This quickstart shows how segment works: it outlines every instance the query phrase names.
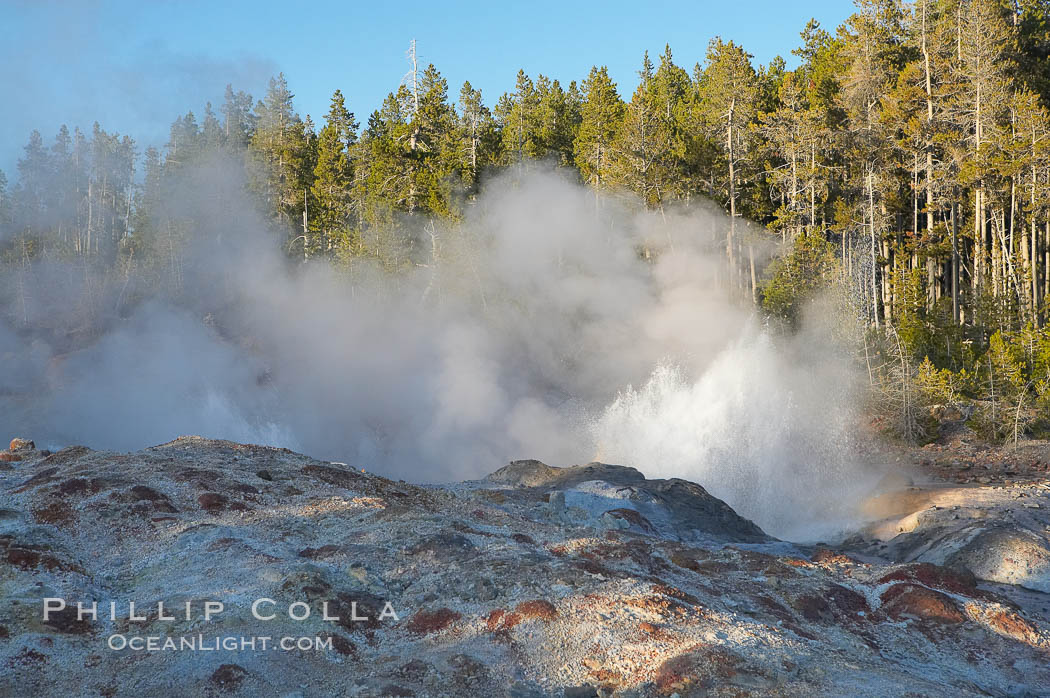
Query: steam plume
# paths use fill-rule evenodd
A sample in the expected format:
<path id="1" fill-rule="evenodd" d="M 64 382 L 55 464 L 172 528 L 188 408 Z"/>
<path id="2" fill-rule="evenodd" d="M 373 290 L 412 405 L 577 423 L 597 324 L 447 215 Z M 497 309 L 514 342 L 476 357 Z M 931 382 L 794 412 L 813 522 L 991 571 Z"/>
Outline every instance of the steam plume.
<path id="1" fill-rule="evenodd" d="M 775 534 L 796 535 L 814 520 L 814 491 L 839 499 L 855 491 L 857 467 L 846 435 L 852 418 L 849 372 L 830 356 L 767 334 L 748 305 L 727 298 L 721 282 L 725 217 L 713 211 L 647 213 L 593 193 L 550 171 L 508 174 L 490 183 L 458 227 L 407 218 L 399 223 L 417 243 L 405 252 L 413 270 L 392 276 L 369 259 L 359 259 L 347 270 L 318 262 L 291 268 L 232 173 L 238 169 L 216 160 L 188 175 L 167 205 L 189 222 L 190 237 L 162 268 L 133 271 L 106 286 L 75 265 L 44 263 L 9 273 L 4 286 L 21 304 L 7 328 L 0 326 L 0 350 L 11 369 L 0 378 L 0 421 L 51 446 L 77 443 L 124 450 L 137 449 L 185 433 L 276 444 L 414 481 L 438 481 L 480 476 L 513 458 L 530 457 L 561 465 L 600 459 L 637 467 L 650 476 L 676 476 L 694 479 Z M 77 332 L 98 335 L 86 349 L 70 352 Z M 19 334 L 17 324 L 39 329 Z"/>

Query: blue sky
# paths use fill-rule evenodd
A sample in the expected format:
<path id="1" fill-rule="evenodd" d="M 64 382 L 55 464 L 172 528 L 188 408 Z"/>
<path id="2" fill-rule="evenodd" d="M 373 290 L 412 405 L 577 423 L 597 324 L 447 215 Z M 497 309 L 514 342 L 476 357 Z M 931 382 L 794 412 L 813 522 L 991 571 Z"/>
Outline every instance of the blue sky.
<path id="1" fill-rule="evenodd" d="M 171 120 L 190 109 L 200 115 L 207 100 L 218 106 L 227 82 L 260 98 L 269 76 L 283 70 L 289 81 L 298 111 L 320 121 L 334 89 L 340 88 L 362 123 L 409 69 L 404 55 L 413 37 L 424 65 L 433 62 L 448 80 L 452 99 L 466 78 L 482 91 L 490 106 L 503 91 L 512 89 L 518 68 L 568 82 L 584 78 L 592 64 L 606 64 L 622 95 L 631 95 L 643 51 L 658 55 L 669 42 L 677 63 L 688 68 L 703 59 L 709 38 L 717 35 L 743 44 L 759 64 L 782 54 L 791 66 L 801 30 L 811 15 L 832 30 L 853 10 L 849 0 L 690 2 L 653 1 L 645 2 L 419 2 L 412 0 L 361 3 L 325 0 L 311 3 L 174 0 L 0 0 L 0 67 L 5 72 L 4 115 L 0 122 L 0 167 L 13 179 L 15 163 L 31 129 L 38 128 L 49 144 L 61 122 L 89 131 L 95 119 L 106 129 L 132 135 L 141 145 L 164 144 Z"/>

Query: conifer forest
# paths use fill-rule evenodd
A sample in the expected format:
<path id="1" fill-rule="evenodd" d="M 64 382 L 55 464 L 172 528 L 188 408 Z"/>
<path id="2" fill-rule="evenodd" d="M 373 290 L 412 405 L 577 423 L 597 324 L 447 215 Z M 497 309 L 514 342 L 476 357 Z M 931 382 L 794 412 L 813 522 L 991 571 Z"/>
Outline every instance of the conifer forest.
<path id="1" fill-rule="evenodd" d="M 838 28 L 809 22 L 799 37 L 794 71 L 779 58 L 757 66 L 745 46 L 713 37 L 701 62 L 685 66 L 668 45 L 660 54 L 639 56 L 636 85 L 616 85 L 601 64 L 567 82 L 520 71 L 499 95 L 483 95 L 469 83 L 450 87 L 437 66 L 417 64 L 414 41 L 409 72 L 373 113 L 356 113 L 353 95 L 335 89 L 326 115 L 297 113 L 293 87 L 278 73 L 261 96 L 227 85 L 222 104 L 192 105 L 172 122 L 166 145 L 143 145 L 98 124 L 29 135 L 15 172 L 0 176 L 0 261 L 6 269 L 2 311 L 12 326 L 29 327 L 27 280 L 40 265 L 59 259 L 91 272 L 99 287 L 117 287 L 119 308 L 137 303 L 132 276 L 178 291 L 184 283 L 177 251 L 188 224 L 166 201 L 185 170 L 214 162 L 233 163 L 269 223 L 257 244 L 279 247 L 291 265 L 322 259 L 345 271 L 366 260 L 393 274 L 426 263 L 435 252 L 425 230 L 460 222 L 487 181 L 503 173 L 548 167 L 610 197 L 660 213 L 716 205 L 730 217 L 721 246 L 724 282 L 742 302 L 754 304 L 770 324 L 791 332 L 807 299 L 827 291 L 847 300 L 856 353 L 873 389 L 873 405 L 904 438 L 924 438 L 922 407 L 966 398 L 977 402 L 973 424 L 994 441 L 1050 429 L 1050 340 L 1050 4 L 1042 0 L 858 0 L 853 14 Z M 79 311 L 91 317 L 90 293 Z"/>

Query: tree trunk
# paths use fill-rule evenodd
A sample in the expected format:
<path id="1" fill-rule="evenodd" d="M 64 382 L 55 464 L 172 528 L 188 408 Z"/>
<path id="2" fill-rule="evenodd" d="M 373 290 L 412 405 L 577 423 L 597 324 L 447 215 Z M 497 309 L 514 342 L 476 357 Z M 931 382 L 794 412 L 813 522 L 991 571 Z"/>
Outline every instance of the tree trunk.
<path id="1" fill-rule="evenodd" d="M 951 215 L 951 243 L 952 247 L 951 258 L 951 288 L 953 319 L 956 325 L 960 324 L 959 291 L 959 260 L 957 236 L 957 204 L 953 196 Z"/>
<path id="2" fill-rule="evenodd" d="M 1037 174 L 1035 158 L 1036 138 L 1033 129 L 1032 140 L 1033 151 L 1032 174 L 1032 183 L 1030 202 L 1030 242 L 1031 304 L 1033 311 L 1033 319 L 1037 328 L 1041 325 L 1041 314 L 1039 310 L 1039 264 L 1036 221 L 1036 198 Z"/>
<path id="3" fill-rule="evenodd" d="M 1050 297 L 1050 220 L 1044 221 L 1044 244 L 1043 248 L 1044 254 L 1043 298 L 1045 303 L 1046 298 Z"/>
<path id="4" fill-rule="evenodd" d="M 973 250 L 973 272 L 971 280 L 973 294 L 976 299 L 982 279 L 982 253 L 984 245 L 984 238 L 982 226 L 983 219 L 981 202 L 982 192 L 979 186 L 975 191 Z"/>
<path id="5" fill-rule="evenodd" d="M 797 214 L 798 206 L 798 188 L 797 165 L 797 154 L 793 148 L 791 167 L 791 190 L 790 209 L 793 217 Z M 799 232 L 797 221 L 793 227 L 793 239 Z"/>
<path id="6" fill-rule="evenodd" d="M 815 156 L 815 145 L 811 143 L 810 152 L 810 174 L 809 178 L 810 182 L 810 231 L 814 230 L 816 226 L 815 183 L 816 185 L 815 176 L 816 171 Z"/>
<path id="7" fill-rule="evenodd" d="M 868 180 L 868 194 L 871 253 L 872 277 L 871 285 L 872 295 L 872 305 L 875 328 L 879 330 L 880 324 L 879 315 L 877 245 L 875 226 L 875 219 L 873 185 L 873 172 L 874 164 L 869 165 Z"/>
<path id="8" fill-rule="evenodd" d="M 308 261 L 308 240 L 309 242 L 308 233 L 308 202 L 307 191 L 304 189 L 304 208 L 302 217 L 303 237 L 303 250 L 304 262 Z"/>
<path id="9" fill-rule="evenodd" d="M 925 91 L 927 111 L 927 141 L 925 145 L 926 167 L 926 222 L 927 232 L 932 241 L 932 233 L 934 225 L 933 188 L 933 156 L 931 139 L 932 135 L 933 111 L 932 86 L 930 59 L 927 42 L 927 7 L 929 0 L 923 0 L 922 15 L 921 52 L 923 56 Z M 932 304 L 940 294 L 934 293 L 933 288 L 935 280 L 934 263 L 933 258 L 928 258 L 927 263 L 930 292 L 929 302 Z"/>

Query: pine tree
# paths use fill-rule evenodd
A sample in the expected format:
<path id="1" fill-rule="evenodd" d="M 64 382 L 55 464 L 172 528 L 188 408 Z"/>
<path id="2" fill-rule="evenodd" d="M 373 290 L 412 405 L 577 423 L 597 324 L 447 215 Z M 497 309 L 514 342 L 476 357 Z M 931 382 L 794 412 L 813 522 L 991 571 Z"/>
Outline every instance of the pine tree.
<path id="1" fill-rule="evenodd" d="M 760 130 L 775 163 L 768 171 L 768 181 L 780 203 L 775 212 L 775 227 L 780 230 L 784 238 L 794 238 L 804 232 L 811 232 L 820 225 L 818 218 L 831 189 L 825 158 L 826 153 L 833 145 L 821 111 L 807 108 L 804 89 L 797 83 L 800 77 L 796 72 L 785 76 L 780 85 L 777 110 L 762 116 Z"/>
<path id="2" fill-rule="evenodd" d="M 885 197 L 890 185 L 885 166 L 887 160 L 889 141 L 880 125 L 882 98 L 891 86 L 897 70 L 902 66 L 903 13 L 897 0 L 859 0 L 857 13 L 847 19 L 845 45 L 846 73 L 842 82 L 841 100 L 847 117 L 847 136 L 850 158 L 854 164 L 849 183 L 851 203 L 867 231 L 869 246 L 867 278 L 870 290 L 870 318 L 877 329 L 889 311 L 882 298 L 888 281 L 884 267 L 887 255 L 883 249 L 883 236 L 887 222 L 887 209 Z"/>
<path id="3" fill-rule="evenodd" d="M 222 126 L 213 111 L 211 103 L 207 102 L 205 108 L 205 115 L 201 125 L 200 142 L 202 152 L 207 153 L 216 153 L 223 146 L 225 139 Z"/>
<path id="4" fill-rule="evenodd" d="M 537 96 L 536 109 L 536 154 L 532 157 L 552 157 L 557 164 L 564 166 L 572 165 L 573 144 L 579 125 L 580 114 L 579 107 L 579 97 L 574 83 L 570 86 L 570 90 L 564 90 L 558 81 L 539 75 L 536 81 L 535 87 Z"/>
<path id="5" fill-rule="evenodd" d="M 164 195 L 164 165 L 159 151 L 154 147 L 148 147 L 144 154 L 144 169 L 142 182 L 135 193 L 135 204 L 133 212 L 133 233 L 129 242 L 130 252 L 140 259 L 149 259 L 152 255 L 157 262 L 162 253 L 159 248 L 160 220 L 169 216 Z M 174 251 L 169 247 L 169 260 Z"/>
<path id="6" fill-rule="evenodd" d="M 997 243 L 989 217 L 990 202 L 987 187 L 993 146 L 1007 107 L 1007 48 L 1010 32 L 999 5 L 991 0 L 960 0 L 955 6 L 953 16 L 955 33 L 956 57 L 952 64 L 953 96 L 947 103 L 948 116 L 968 146 L 959 177 L 962 184 L 974 189 L 971 289 L 976 296 L 989 275 L 988 289 L 993 294 L 1000 292 L 999 265 L 995 263 Z"/>
<path id="7" fill-rule="evenodd" d="M 336 245 L 348 250 L 353 243 L 350 233 L 350 226 L 353 204 L 351 189 L 353 178 L 353 167 L 350 158 L 350 148 L 356 143 L 358 126 L 353 114 L 346 108 L 343 94 L 337 89 L 332 97 L 330 109 L 326 117 L 326 124 L 318 135 L 316 163 L 313 171 L 314 179 L 311 189 L 313 204 L 313 211 L 309 218 L 310 241 L 304 241 L 304 256 L 308 256 L 310 252 L 329 254 Z"/>
<path id="8" fill-rule="evenodd" d="M 625 116 L 618 133 L 614 148 L 615 157 L 612 172 L 612 180 L 620 186 L 637 194 L 647 207 L 659 207 L 663 200 L 663 178 L 659 172 L 661 154 L 658 149 L 660 144 L 668 141 L 667 135 L 661 132 L 666 122 L 661 116 L 658 104 L 654 96 L 654 67 L 646 52 L 639 75 L 640 82 L 626 108 Z"/>
<path id="9" fill-rule="evenodd" d="M 522 163 L 527 160 L 537 158 L 543 154 L 542 140 L 539 136 L 538 111 L 540 97 L 533 82 L 523 70 L 519 70 L 514 94 L 504 94 L 497 105 L 496 117 L 501 129 L 502 137 L 502 149 L 509 163 Z"/>
<path id="10" fill-rule="evenodd" d="M 574 144 L 575 164 L 584 180 L 596 187 L 602 187 L 608 179 L 612 165 L 611 152 L 616 135 L 624 116 L 625 107 L 617 91 L 615 83 L 609 78 L 607 67 L 592 67 L 588 77 L 583 83 L 585 98 L 581 110 L 581 123 Z"/>
<path id="11" fill-rule="evenodd" d="M 1045 0 L 1016 0 L 1010 4 L 1014 9 L 1014 22 L 1016 26 L 1016 76 L 1028 90 L 1039 96 L 1044 107 L 1050 107 L 1050 3 Z"/>
<path id="12" fill-rule="evenodd" d="M 736 248 L 739 243 L 736 238 L 739 169 L 746 163 L 751 147 L 751 124 L 756 119 L 759 94 L 756 74 L 750 62 L 751 57 L 733 42 L 726 43 L 717 37 L 709 45 L 706 66 L 699 85 L 700 103 L 704 122 L 715 143 L 721 146 L 725 164 L 724 193 L 730 214 L 726 243 L 727 260 L 731 274 L 736 270 Z M 752 298 L 757 300 L 757 278 L 755 272 L 753 248 L 749 246 L 749 267 Z"/>
<path id="13" fill-rule="evenodd" d="M 1038 323 L 1036 312 L 1038 300 L 1036 276 L 1038 270 L 1034 264 L 1037 237 L 1035 228 L 1040 188 L 1039 175 L 1043 169 L 1041 161 L 1045 147 L 1042 142 L 1045 138 L 1045 116 L 1036 94 L 1025 89 L 1012 95 L 1009 107 L 1011 125 L 997 148 L 998 152 L 992 163 L 995 171 L 1009 183 L 1010 191 L 1009 221 L 1006 238 L 1006 265 L 1012 292 L 1007 300 L 1009 305 L 1016 303 L 1014 313 L 1023 317 L 1026 322 Z M 1033 225 L 1029 236 L 1022 222 L 1027 216 Z"/>
<path id="14" fill-rule="evenodd" d="M 96 122 L 93 126 L 91 138 L 87 146 L 89 154 L 89 170 L 87 178 L 86 204 L 87 208 L 85 251 L 111 262 L 116 259 L 121 244 L 130 234 L 130 210 L 133 191 L 135 156 L 134 142 L 130 138 L 108 133 Z"/>
<path id="15" fill-rule="evenodd" d="M 689 73 L 674 63 L 670 46 L 666 45 L 651 83 L 651 96 L 655 117 L 654 142 L 657 154 L 656 173 L 659 183 L 661 201 L 687 197 L 692 187 L 686 154 L 691 150 L 690 141 L 696 136 L 684 127 L 686 116 L 694 107 L 692 100 L 696 95 Z"/>
<path id="16" fill-rule="evenodd" d="M 1047 195 L 1050 191 L 1050 114 L 1034 92 L 1023 90 L 1015 95 L 1013 109 L 1016 116 L 1014 132 L 1014 146 L 1011 159 L 1017 166 L 1017 177 L 1022 187 L 1023 214 L 1028 219 L 1027 240 L 1017 225 L 1028 282 L 1024 295 L 1028 297 L 1029 314 L 1037 327 L 1045 323 L 1042 308 L 1046 298 L 1046 285 L 1050 283 L 1050 232 L 1044 238 L 1040 234 L 1049 227 L 1045 225 L 1050 218 L 1050 207 L 1047 203 Z"/>
<path id="17" fill-rule="evenodd" d="M 458 102 L 459 114 L 458 133 L 456 137 L 458 142 L 458 165 L 462 180 L 471 194 L 476 194 L 478 186 L 480 174 L 485 167 L 496 164 L 499 159 L 499 136 L 496 125 L 490 110 L 484 105 L 481 92 L 473 88 L 469 82 L 465 82 L 461 89 Z"/>
<path id="18" fill-rule="evenodd" d="M 910 202 L 910 235 L 904 235 L 900 230 L 890 248 L 889 272 L 890 278 L 890 296 L 887 301 L 892 318 L 896 308 L 904 306 L 895 299 L 898 285 L 903 292 L 903 282 L 911 281 L 921 256 L 926 267 L 925 291 L 928 297 L 923 310 L 939 296 L 939 285 L 935 272 L 942 250 L 939 232 L 920 221 L 925 180 L 927 147 L 927 100 L 923 85 L 923 70 L 920 62 L 912 61 L 901 71 L 896 85 L 890 89 L 882 101 L 882 108 L 879 115 L 880 127 L 886 134 L 888 149 L 887 155 L 889 187 L 894 193 L 900 208 L 906 196 Z M 928 202 L 927 213 L 932 213 L 932 202 Z"/>
<path id="19" fill-rule="evenodd" d="M 447 82 L 433 65 L 429 65 L 424 71 L 419 84 L 418 105 L 412 114 L 409 124 L 411 133 L 409 154 L 410 182 L 408 209 L 409 213 L 419 210 L 445 215 L 451 212 L 451 194 L 448 187 L 447 177 L 455 168 L 454 139 L 456 115 L 448 101 Z"/>
<path id="20" fill-rule="evenodd" d="M 222 125 L 225 144 L 232 149 L 239 150 L 246 149 L 254 134 L 256 117 L 252 112 L 253 104 L 252 96 L 242 91 L 234 92 L 232 85 L 227 84 L 222 109 L 223 121 Z"/>
<path id="21" fill-rule="evenodd" d="M 307 128 L 293 108 L 293 96 L 282 73 L 271 79 L 265 99 L 256 104 L 256 128 L 251 140 L 251 147 L 256 165 L 253 187 L 261 193 L 270 211 L 287 225 L 289 232 L 296 231 L 293 238 L 302 234 L 302 226 L 296 222 L 304 220 L 307 196 L 313 173 L 311 148 L 313 135 L 312 128 Z"/>
<path id="22" fill-rule="evenodd" d="M 409 139 L 410 124 L 402 108 L 409 96 L 406 88 L 402 85 L 397 92 L 389 94 L 380 108 L 371 114 L 360 141 L 355 149 L 354 196 L 357 215 L 357 228 L 362 232 L 361 246 L 363 252 L 392 268 L 400 266 L 410 253 L 400 237 L 398 212 L 407 211 L 411 188 L 411 174 L 405 154 Z"/>
<path id="23" fill-rule="evenodd" d="M 202 144 L 200 131 L 194 114 L 191 110 L 185 115 L 178 118 L 173 123 L 169 131 L 169 141 L 167 145 L 166 162 L 169 167 L 179 167 L 193 163 L 200 153 Z"/>
<path id="24" fill-rule="evenodd" d="M 32 228 L 41 225 L 45 215 L 49 184 L 50 159 L 39 131 L 33 130 L 25 147 L 23 156 L 17 162 L 19 177 L 15 192 L 18 214 L 19 226 Z"/>
<path id="25" fill-rule="evenodd" d="M 68 224 L 73 220 L 77 202 L 74 189 L 72 159 L 72 139 L 67 126 L 63 124 L 60 128 L 50 151 L 50 190 L 48 199 L 49 217 L 49 224 L 58 228 L 58 236 L 64 246 L 68 244 L 72 226 Z"/>
<path id="26" fill-rule="evenodd" d="M 89 154 L 89 147 L 86 135 L 76 126 L 73 131 L 71 164 L 74 195 L 76 202 L 76 208 L 74 224 L 74 254 L 82 255 L 87 251 L 85 243 L 90 218 L 89 213 L 89 207 L 83 205 L 89 191 L 89 176 L 88 172 Z"/>

